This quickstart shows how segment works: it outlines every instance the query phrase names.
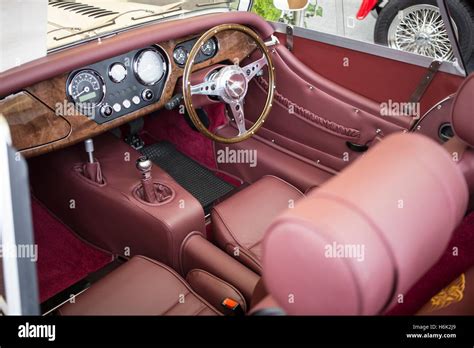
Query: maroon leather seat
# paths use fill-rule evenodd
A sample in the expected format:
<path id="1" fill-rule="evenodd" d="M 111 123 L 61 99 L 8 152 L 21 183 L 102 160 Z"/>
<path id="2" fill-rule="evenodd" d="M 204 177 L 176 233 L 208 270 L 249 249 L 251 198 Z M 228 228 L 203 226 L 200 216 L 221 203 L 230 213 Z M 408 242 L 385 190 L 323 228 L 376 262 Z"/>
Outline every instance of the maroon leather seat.
<path id="1" fill-rule="evenodd" d="M 263 178 L 217 205 L 213 209 L 211 215 L 215 240 L 222 249 L 259 274 L 262 272 L 261 259 L 262 252 L 261 245 L 265 231 L 272 222 L 278 215 L 294 205 L 300 199 L 304 196 L 302 192 L 282 179 L 272 176 L 264 176 Z"/>
<path id="2" fill-rule="evenodd" d="M 65 315 L 220 315 L 221 313 L 196 293 L 180 275 L 166 265 L 142 256 L 136 256 L 93 285 L 83 293 L 75 298 L 74 303 L 67 303 L 58 310 L 58 314 Z"/>
<path id="3" fill-rule="evenodd" d="M 413 134 L 396 134 L 388 137 L 336 177 L 321 186 L 277 218 L 267 231 L 263 244 L 263 277 L 266 287 L 276 302 L 287 314 L 308 315 L 367 315 L 382 314 L 403 297 L 419 278 L 433 266 L 446 249 L 453 230 L 461 220 L 466 210 L 468 195 L 466 180 L 458 165 L 444 148 L 427 137 Z"/>
<path id="4" fill-rule="evenodd" d="M 448 244 L 452 231 L 462 218 L 468 199 L 467 185 L 461 170 L 454 162 L 446 150 L 431 140 L 420 135 L 398 134 L 386 139 L 338 176 L 296 203 L 294 209 L 288 209 L 273 222 L 266 233 L 263 245 L 264 282 L 272 298 L 266 297 L 256 309 L 278 305 L 288 314 L 382 314 L 421 277 L 437 260 Z M 135 257 L 111 273 L 76 298 L 75 303 L 69 303 L 60 309 L 60 314 L 216 315 L 220 312 L 201 297 L 176 273 L 165 265 L 143 257 Z M 207 292 L 213 277 L 201 272 L 191 272 L 188 281 L 200 285 L 194 290 Z M 273 196 L 273 191 L 264 191 L 268 201 L 278 200 L 282 209 L 284 195 Z M 263 187 L 269 179 L 274 183 L 280 179 L 265 177 Z M 244 221 L 244 226 L 250 226 L 251 220 Z M 297 199 L 303 195 L 293 192 Z"/>
<path id="5" fill-rule="evenodd" d="M 453 231 L 464 215 L 469 195 L 467 182 L 471 176 L 445 149 L 426 137 L 412 134 L 397 134 L 387 138 L 339 175 L 301 199 L 303 194 L 276 177 L 266 177 L 216 207 L 213 214 L 217 235 L 223 245 L 237 246 L 253 257 L 241 260 L 259 268 L 261 255 L 265 271 L 263 278 L 269 294 L 252 311 L 278 305 L 288 314 L 381 314 L 390 309 L 437 260 L 445 249 Z M 95 284 L 88 290 L 60 309 L 60 314 L 151 314 L 214 315 L 220 313 L 201 297 L 176 273 L 165 265 L 143 257 L 136 257 Z M 194 271 L 188 279 L 203 288 L 209 283 L 209 274 Z M 474 144 L 472 135 L 459 132 L 462 140 L 470 145 Z M 460 109 L 469 118 L 469 105 L 457 101 L 455 105 L 468 106 Z M 473 76 L 464 84 L 464 88 L 474 88 Z M 280 213 L 284 212 L 272 222 L 270 217 Z M 262 256 L 260 245 L 265 230 Z M 474 299 L 470 291 L 468 305 Z M 459 122 L 455 123 L 455 132 L 459 130 Z M 196 249 L 192 247 L 184 247 L 182 251 Z M 299 200 L 292 210 L 292 201 Z M 472 279 L 472 270 L 465 277 Z M 244 232 L 236 236 L 235 231 Z"/>

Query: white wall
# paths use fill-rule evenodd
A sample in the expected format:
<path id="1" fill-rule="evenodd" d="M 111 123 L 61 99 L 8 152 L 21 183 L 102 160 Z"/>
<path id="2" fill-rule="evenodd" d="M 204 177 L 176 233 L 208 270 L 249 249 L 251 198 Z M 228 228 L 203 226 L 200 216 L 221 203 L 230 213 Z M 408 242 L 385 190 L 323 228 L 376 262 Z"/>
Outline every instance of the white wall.
<path id="1" fill-rule="evenodd" d="M 46 55 L 47 50 L 46 46 L 47 16 L 47 0 L 0 0 L 0 72 L 35 59 Z"/>

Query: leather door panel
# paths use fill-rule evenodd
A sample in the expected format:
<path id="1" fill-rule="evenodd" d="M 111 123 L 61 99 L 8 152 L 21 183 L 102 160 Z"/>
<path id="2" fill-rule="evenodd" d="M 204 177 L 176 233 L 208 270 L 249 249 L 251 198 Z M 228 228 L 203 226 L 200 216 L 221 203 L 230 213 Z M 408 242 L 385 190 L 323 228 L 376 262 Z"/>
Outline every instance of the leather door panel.
<path id="1" fill-rule="evenodd" d="M 408 100 L 426 73 L 427 69 L 423 67 L 336 46 L 300 37 L 294 36 L 294 45 L 291 53 L 311 70 L 344 87 L 379 103 L 389 100 L 404 102 Z M 463 81 L 464 77 L 442 72 L 438 72 L 421 100 L 421 113 L 423 114 L 441 100 L 456 92 Z M 286 41 L 286 35 L 276 34 L 283 45 Z M 343 62 L 348 62 L 348 66 L 344 66 Z"/>
<path id="2" fill-rule="evenodd" d="M 338 85 L 315 73 L 301 63 L 282 45 L 278 45 L 273 51 L 273 58 L 275 67 L 277 86 L 272 111 L 263 128 L 259 132 L 259 136 L 271 141 L 303 157 L 338 171 L 339 171 L 361 154 L 348 149 L 346 142 L 362 145 L 369 145 L 379 135 L 386 135 L 408 128 L 412 121 L 409 117 L 381 117 L 379 104 Z M 253 122 L 260 112 L 267 88 L 265 77 L 254 80 L 249 87 L 249 94 L 251 98 L 245 105 L 246 118 Z"/>
<path id="3" fill-rule="evenodd" d="M 416 121 L 411 116 L 381 116 L 381 103 L 394 102 L 407 102 L 426 72 L 426 68 L 394 60 L 301 38 L 294 37 L 294 51 L 288 51 L 284 45 L 284 35 L 277 34 L 282 42 L 271 49 L 275 67 L 276 81 L 275 99 L 269 117 L 252 141 L 259 142 L 259 148 L 266 146 L 265 151 L 259 152 L 259 161 L 269 164 L 283 154 L 314 165 L 315 170 L 327 169 L 328 173 L 336 173 L 358 158 L 362 154 L 349 148 L 347 142 L 355 144 L 371 146 L 375 142 L 392 133 L 408 130 Z M 228 163 L 217 165 L 251 183 L 267 173 L 284 177 L 288 181 L 301 188 L 307 188 L 309 176 L 294 172 L 293 179 L 288 171 L 276 165 L 258 170 L 243 169 L 241 165 Z M 421 102 L 421 115 L 438 102 L 455 92 L 463 78 L 455 75 L 439 72 L 425 93 Z M 262 110 L 267 86 L 265 76 L 255 79 L 250 84 L 245 106 L 245 114 L 249 127 Z M 252 146 L 243 143 L 225 146 L 238 150 Z M 343 67 L 344 57 L 349 59 L 350 67 Z M 315 185 L 321 184 L 318 179 Z M 224 147 L 220 145 L 216 149 Z"/>

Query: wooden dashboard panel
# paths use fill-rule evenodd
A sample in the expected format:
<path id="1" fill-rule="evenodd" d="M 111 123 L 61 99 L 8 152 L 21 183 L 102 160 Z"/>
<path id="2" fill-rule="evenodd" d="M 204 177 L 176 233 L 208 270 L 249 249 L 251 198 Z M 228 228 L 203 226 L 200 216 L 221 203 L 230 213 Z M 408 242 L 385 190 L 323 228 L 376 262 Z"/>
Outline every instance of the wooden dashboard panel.
<path id="1" fill-rule="evenodd" d="M 169 65 L 169 71 L 162 95 L 159 101 L 136 111 L 100 125 L 86 116 L 77 113 L 61 112 L 70 108 L 60 108 L 67 103 L 66 88 L 67 73 L 26 88 L 27 92 L 42 102 L 50 112 L 54 113 L 56 122 L 50 123 L 44 122 L 24 129 L 22 133 L 12 131 L 13 142 L 25 157 L 35 156 L 68 146 L 104 132 L 160 109 L 173 95 L 178 81 L 184 72 L 172 59 L 174 49 L 178 43 L 191 39 L 191 36 L 177 40 L 173 40 L 157 44 L 167 53 Z M 245 34 L 235 31 L 226 31 L 216 35 L 219 45 L 219 49 L 215 57 L 195 65 L 193 71 L 205 68 L 225 61 L 229 62 L 238 63 L 249 56 L 256 48 L 255 43 Z M 42 138 L 37 134 L 49 134 L 56 139 Z M 8 120 L 11 116 L 3 111 L 5 106 L 0 104 L 0 112 L 4 113 Z M 26 112 L 27 105 L 23 109 L 18 106 L 17 115 Z M 69 125 L 67 133 L 65 125 L 58 121 L 59 119 Z"/>
<path id="2" fill-rule="evenodd" d="M 21 92 L 0 101 L 0 112 L 6 119 L 9 125 L 12 138 L 13 146 L 18 150 L 27 151 L 65 138 L 71 133 L 71 126 L 63 117 L 56 115 L 56 113 L 26 92 Z"/>

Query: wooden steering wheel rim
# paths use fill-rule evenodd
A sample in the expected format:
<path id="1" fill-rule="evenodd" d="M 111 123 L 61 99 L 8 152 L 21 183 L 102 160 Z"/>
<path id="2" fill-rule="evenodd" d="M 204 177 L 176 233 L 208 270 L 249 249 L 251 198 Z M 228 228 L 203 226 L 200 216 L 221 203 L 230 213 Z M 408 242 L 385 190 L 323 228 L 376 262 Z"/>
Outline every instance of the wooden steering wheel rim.
<path id="1" fill-rule="evenodd" d="M 267 118 L 271 110 L 274 93 L 275 85 L 274 66 L 269 52 L 264 42 L 257 33 L 243 25 L 237 24 L 222 24 L 210 29 L 199 38 L 194 45 L 189 55 L 184 68 L 183 77 L 183 97 L 185 105 L 191 120 L 197 129 L 205 136 L 214 141 L 222 143 L 236 143 L 247 139 L 254 135 L 263 124 Z M 268 78 L 268 90 L 265 105 L 260 115 L 254 124 L 244 133 L 234 137 L 228 138 L 217 135 L 208 130 L 200 120 L 193 106 L 192 102 L 191 85 L 190 78 L 195 59 L 202 45 L 208 40 L 218 33 L 229 30 L 233 30 L 241 32 L 251 37 L 260 49 L 265 57 L 267 62 Z"/>

